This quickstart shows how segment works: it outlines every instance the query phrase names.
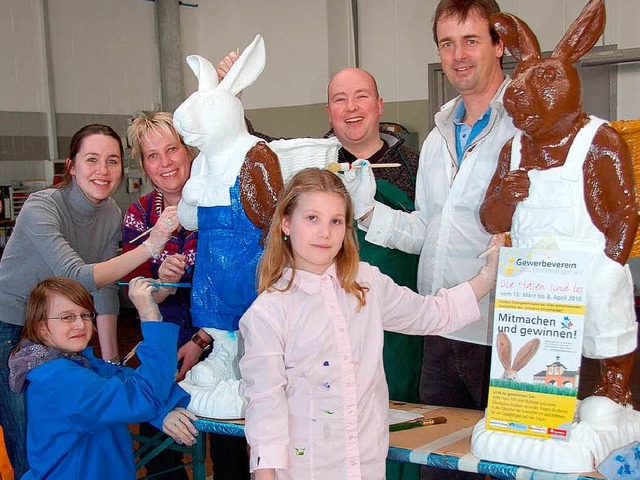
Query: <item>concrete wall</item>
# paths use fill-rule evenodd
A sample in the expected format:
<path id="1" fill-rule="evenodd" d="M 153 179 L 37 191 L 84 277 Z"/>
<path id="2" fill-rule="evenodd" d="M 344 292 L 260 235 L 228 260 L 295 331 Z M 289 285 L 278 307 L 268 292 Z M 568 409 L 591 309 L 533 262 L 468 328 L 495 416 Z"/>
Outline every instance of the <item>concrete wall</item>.
<path id="1" fill-rule="evenodd" d="M 50 158 L 47 138 L 48 92 L 50 87 L 59 146 L 58 159 L 67 157 L 69 140 L 74 132 L 87 123 L 96 122 L 110 124 L 124 137 L 128 119 L 137 110 L 151 110 L 159 107 L 155 49 L 153 3 L 131 0 L 1 0 L 0 8 L 0 86 L 0 184 L 21 177 L 24 173 L 21 168 L 13 168 L 21 162 L 43 161 Z M 47 46 L 51 72 L 46 69 L 45 54 Z M 49 26 L 48 39 L 43 24 L 45 15 Z"/>
<path id="2" fill-rule="evenodd" d="M 39 162 L 49 159 L 47 105 L 53 104 L 60 158 L 65 158 L 69 137 L 83 124 L 98 121 L 112 125 L 124 136 L 128 119 L 135 111 L 157 109 L 161 106 L 156 41 L 155 3 L 143 0 L 0 0 L 0 127 L 0 184 L 45 170 Z M 184 6 L 179 9 L 184 55 L 197 53 L 215 62 L 229 51 L 245 47 L 258 32 L 266 38 L 267 62 L 264 72 L 242 95 L 248 114 L 257 129 L 275 136 L 322 136 L 329 128 L 324 110 L 327 82 L 334 72 L 355 62 L 351 0 L 237 0 L 230 2 L 199 0 L 197 8 Z M 427 64 L 440 61 L 431 36 L 431 20 L 437 0 L 358 0 L 359 65 L 373 73 L 386 104 L 383 120 L 402 124 L 424 139 L 427 133 Z M 499 0 L 503 9 L 523 17 L 537 34 L 544 51 L 552 49 L 587 0 Z M 618 44 L 620 48 L 640 47 L 640 3 L 636 0 L 607 0 L 607 30 L 598 45 Z M 640 68 L 636 63 L 622 67 L 618 76 L 618 118 L 640 118 L 640 98 L 637 94 Z M 195 77 L 184 63 L 184 92 L 187 96 L 196 89 Z M 43 8 L 48 18 L 48 39 L 43 28 Z M 53 92 L 49 103 L 48 88 Z"/>

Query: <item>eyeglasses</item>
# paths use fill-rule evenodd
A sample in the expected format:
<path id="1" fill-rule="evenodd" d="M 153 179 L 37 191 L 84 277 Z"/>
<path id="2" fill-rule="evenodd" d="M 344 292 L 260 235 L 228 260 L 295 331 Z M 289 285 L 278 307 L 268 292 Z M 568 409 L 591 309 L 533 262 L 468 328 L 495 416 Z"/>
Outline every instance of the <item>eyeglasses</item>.
<path id="1" fill-rule="evenodd" d="M 68 313 L 64 313 L 57 317 L 47 317 L 47 319 L 53 319 L 60 320 L 65 323 L 70 323 L 68 324 L 74 323 L 77 317 L 80 317 L 83 321 L 88 322 L 93 320 L 97 315 L 93 312 L 84 312 L 80 314 Z"/>

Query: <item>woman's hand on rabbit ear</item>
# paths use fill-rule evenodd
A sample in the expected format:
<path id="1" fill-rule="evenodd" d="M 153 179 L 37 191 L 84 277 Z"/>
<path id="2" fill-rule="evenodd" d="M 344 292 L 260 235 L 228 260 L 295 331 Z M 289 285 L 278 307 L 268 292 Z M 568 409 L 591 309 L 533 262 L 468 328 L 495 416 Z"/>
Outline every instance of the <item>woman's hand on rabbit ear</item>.
<path id="1" fill-rule="evenodd" d="M 509 171 L 501 181 L 500 184 L 500 192 L 503 202 L 509 205 L 514 205 L 528 197 L 530 185 L 530 180 L 526 171 L 522 169 Z"/>
<path id="2" fill-rule="evenodd" d="M 223 58 L 218 64 L 216 71 L 218 75 L 218 81 L 221 82 L 225 77 L 234 63 L 238 60 L 239 57 L 236 51 L 231 51 L 228 55 Z"/>

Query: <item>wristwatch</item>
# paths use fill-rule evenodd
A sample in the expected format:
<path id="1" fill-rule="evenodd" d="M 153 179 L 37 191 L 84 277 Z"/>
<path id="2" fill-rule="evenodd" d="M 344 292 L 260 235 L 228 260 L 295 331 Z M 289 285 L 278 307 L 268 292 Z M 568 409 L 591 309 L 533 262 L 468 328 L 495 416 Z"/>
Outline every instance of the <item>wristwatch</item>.
<path id="1" fill-rule="evenodd" d="M 204 340 L 199 334 L 199 332 L 197 332 L 191 337 L 191 341 L 194 343 L 204 351 L 211 347 L 211 344 Z"/>

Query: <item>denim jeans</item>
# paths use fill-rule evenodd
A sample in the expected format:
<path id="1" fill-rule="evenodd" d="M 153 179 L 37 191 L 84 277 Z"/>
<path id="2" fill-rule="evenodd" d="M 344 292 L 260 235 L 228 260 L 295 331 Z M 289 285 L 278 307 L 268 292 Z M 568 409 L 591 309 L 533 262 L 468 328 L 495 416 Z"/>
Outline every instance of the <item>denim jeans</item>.
<path id="1" fill-rule="evenodd" d="M 247 443 L 245 437 L 237 437 L 218 434 L 210 434 L 209 438 L 210 442 L 210 453 L 213 465 L 215 480 L 250 480 L 249 465 L 249 460 L 247 448 Z"/>
<path id="2" fill-rule="evenodd" d="M 420 383 L 420 401 L 426 404 L 480 410 L 486 409 L 491 355 L 491 347 L 453 340 L 438 336 L 425 336 L 423 350 L 423 362 Z"/>
<path id="3" fill-rule="evenodd" d="M 486 407 L 491 356 L 491 347 L 453 340 L 438 336 L 426 336 L 423 345 L 423 362 L 420 383 L 420 401 L 427 404 L 481 410 Z M 452 480 L 484 480 L 485 475 L 466 472 L 451 472 L 423 466 L 421 470 L 421 480 L 433 480 L 445 478 Z"/>
<path id="4" fill-rule="evenodd" d="M 22 329 L 22 325 L 14 325 L 0 321 L 0 424 L 3 429 L 6 449 L 14 471 L 15 478 L 19 479 L 29 470 L 26 449 L 26 412 L 25 397 L 24 393 L 16 394 L 9 389 L 8 379 L 9 375 L 8 360 L 11 349 L 18 343 Z"/>

